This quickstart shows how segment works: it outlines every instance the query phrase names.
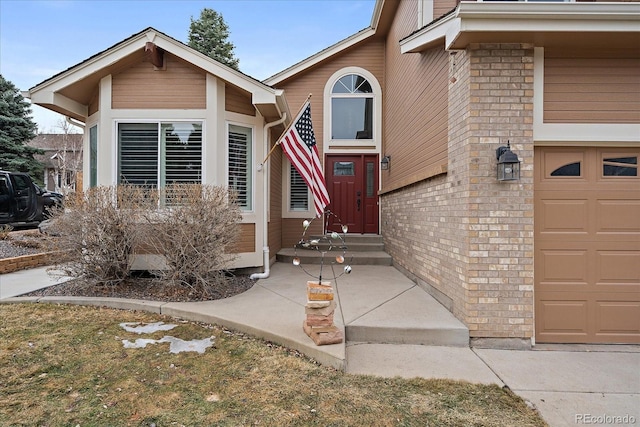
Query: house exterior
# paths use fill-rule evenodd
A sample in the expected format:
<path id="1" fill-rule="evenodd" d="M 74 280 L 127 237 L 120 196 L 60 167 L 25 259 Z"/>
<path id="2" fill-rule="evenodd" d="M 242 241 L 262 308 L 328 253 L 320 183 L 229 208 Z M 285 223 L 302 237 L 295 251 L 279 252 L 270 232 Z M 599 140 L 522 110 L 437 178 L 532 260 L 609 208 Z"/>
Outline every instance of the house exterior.
<path id="1" fill-rule="evenodd" d="M 35 155 L 36 160 L 42 162 L 44 166 L 43 182 L 45 186 L 45 190 L 50 191 L 67 194 L 76 190 L 76 185 L 80 190 L 82 187 L 82 179 L 83 135 L 78 133 L 66 133 L 47 134 L 41 133 L 29 142 L 28 145 L 43 150 L 45 154 Z"/>
<path id="2" fill-rule="evenodd" d="M 433 295 L 469 328 L 471 338 L 492 344 L 529 346 L 537 342 L 586 343 L 640 343 L 640 73 L 640 5 L 636 2 L 458 2 L 450 0 L 377 0 L 369 27 L 260 83 L 221 65 L 150 28 L 29 90 L 32 101 L 86 123 L 84 187 L 132 182 L 162 184 L 164 169 L 170 170 L 172 141 L 202 165 L 192 175 L 177 167 L 177 180 L 227 185 L 246 192 L 239 267 L 265 268 L 280 248 L 293 246 L 300 237 L 302 219 L 313 217 L 313 201 L 300 177 L 278 149 L 263 166 L 261 160 L 310 93 L 314 128 L 331 200 L 327 230 L 346 223 L 350 233 L 382 234 L 395 266 Z M 496 149 L 508 145 L 521 163 L 519 180 L 498 181 Z M 164 162 L 156 155 L 145 169 L 140 154 L 167 146 Z M 323 233 L 321 222 L 315 221 L 310 232 Z"/>
<path id="3" fill-rule="evenodd" d="M 277 137 L 291 119 L 283 93 L 205 56 L 161 32 L 149 28 L 105 50 L 30 89 L 29 94 L 32 102 L 63 114 L 85 124 L 84 143 L 84 188 L 129 184 L 162 187 L 171 183 L 198 183 L 229 186 L 237 192 L 242 211 L 242 220 L 236 268 L 255 267 L 264 265 L 263 248 L 267 246 L 268 212 L 266 186 L 268 182 L 268 170 L 255 167 L 266 155 L 271 139 Z"/>
<path id="4" fill-rule="evenodd" d="M 448 0 L 377 1 L 371 27 L 264 81 L 285 91 L 291 106 L 299 103 L 311 91 L 315 127 L 325 160 L 326 180 L 333 191 L 330 209 L 347 218 L 359 208 L 347 204 L 366 192 L 368 179 L 374 179 L 380 216 L 366 232 L 380 232 L 396 266 L 418 282 L 468 326 L 472 339 L 483 339 L 493 345 L 529 345 L 536 342 L 640 343 L 640 134 L 640 7 L 639 3 L 566 2 L 459 2 Z M 521 161 L 521 178 L 516 181 L 499 182 L 496 177 L 496 148 L 509 144 Z M 342 135 L 345 104 L 370 98 L 351 110 L 364 124 L 372 117 L 367 136 Z M 389 167 L 369 175 L 369 159 L 377 165 L 386 156 Z M 367 211 L 363 208 L 359 221 L 368 225 Z M 283 224 L 291 220 L 291 212 L 283 212 Z M 345 185 L 345 175 L 353 174 L 351 184 Z M 283 245 L 293 241 L 283 233 Z"/>

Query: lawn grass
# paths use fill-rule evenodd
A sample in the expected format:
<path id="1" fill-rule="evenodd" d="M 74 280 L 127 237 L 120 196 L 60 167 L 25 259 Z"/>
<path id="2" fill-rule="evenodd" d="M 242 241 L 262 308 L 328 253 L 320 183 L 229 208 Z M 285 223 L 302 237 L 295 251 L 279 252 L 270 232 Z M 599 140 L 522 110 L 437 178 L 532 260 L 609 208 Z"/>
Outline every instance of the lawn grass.
<path id="1" fill-rule="evenodd" d="M 544 426 L 542 419 L 517 396 L 499 387 L 441 380 L 382 378 L 346 374 L 320 365 L 294 351 L 216 326 L 179 320 L 149 313 L 90 307 L 43 304 L 0 304 L 0 426 L 214 426 Z M 214 345 L 204 353 L 188 352 L 171 354 L 167 343 L 150 345 L 145 348 L 124 348 L 122 340 L 145 338 L 160 339 L 167 335 L 187 340 L 214 337 Z M 124 322 L 159 322 L 178 324 L 174 330 L 144 335 L 127 332 L 118 325 Z"/>

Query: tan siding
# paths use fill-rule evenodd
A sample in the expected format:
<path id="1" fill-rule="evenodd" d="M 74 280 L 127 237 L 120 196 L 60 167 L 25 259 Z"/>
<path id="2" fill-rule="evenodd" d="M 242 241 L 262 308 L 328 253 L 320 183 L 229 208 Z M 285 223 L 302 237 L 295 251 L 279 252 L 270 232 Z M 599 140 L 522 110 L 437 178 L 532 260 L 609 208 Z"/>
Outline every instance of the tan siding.
<path id="1" fill-rule="evenodd" d="M 449 12 L 457 6 L 458 1 L 454 0 L 434 0 L 434 13 L 433 18 L 436 19 Z"/>
<path id="2" fill-rule="evenodd" d="M 418 54 L 401 54 L 397 41 L 411 32 L 417 12 L 417 2 L 402 2 L 388 36 L 386 55 L 387 90 L 384 99 L 384 143 L 383 154 L 392 156 L 392 166 L 388 172 L 383 173 L 383 190 L 413 183 L 432 175 L 434 170 L 441 170 L 447 161 L 447 138 L 448 134 L 447 97 L 449 54 L 437 48 Z"/>
<path id="3" fill-rule="evenodd" d="M 305 219 L 297 218 L 284 218 L 282 221 L 282 247 L 286 248 L 290 248 L 300 241 L 303 233 L 303 228 L 302 224 Z M 322 225 L 321 221 L 313 221 L 306 233 L 307 236 L 313 236 L 322 235 Z"/>
<path id="4" fill-rule="evenodd" d="M 292 114 L 296 114 L 310 93 L 312 94 L 311 103 L 313 126 L 321 157 L 323 159 L 323 103 L 324 88 L 328 80 L 334 72 L 346 67 L 353 66 L 364 68 L 373 74 L 381 85 L 384 99 L 384 66 L 383 62 L 384 52 L 384 40 L 368 40 L 338 55 L 330 61 L 322 64 L 305 73 L 278 85 L 279 89 L 285 89 L 287 100 Z"/>
<path id="5" fill-rule="evenodd" d="M 239 238 L 235 248 L 230 251 L 234 253 L 255 252 L 256 249 L 255 242 L 256 226 L 252 223 L 247 223 L 243 224 L 240 224 Z"/>
<path id="6" fill-rule="evenodd" d="M 545 49 L 544 105 L 544 122 L 549 123 L 640 123 L 640 53 L 636 51 L 612 48 L 605 51 L 566 49 L 550 49 Z"/>
<path id="7" fill-rule="evenodd" d="M 255 116 L 256 114 L 255 108 L 252 103 L 251 94 L 231 85 L 227 84 L 225 88 L 225 110 L 228 111 L 246 115 Z"/>
<path id="8" fill-rule="evenodd" d="M 270 179 L 270 191 L 269 195 L 270 201 L 270 216 L 268 234 L 268 242 L 272 257 L 283 247 L 282 242 L 282 200 L 283 196 L 282 169 L 283 159 L 282 150 L 277 147 L 269 158 L 268 163 L 270 169 L 269 173 Z M 273 145 L 280 132 L 271 131 L 272 145 Z"/>
<path id="9" fill-rule="evenodd" d="M 206 80 L 205 73 L 170 54 L 165 53 L 166 70 L 156 71 L 151 63 L 145 59 L 131 67 L 113 76 L 112 91 L 112 108 L 117 109 L 202 109 L 206 108 Z"/>

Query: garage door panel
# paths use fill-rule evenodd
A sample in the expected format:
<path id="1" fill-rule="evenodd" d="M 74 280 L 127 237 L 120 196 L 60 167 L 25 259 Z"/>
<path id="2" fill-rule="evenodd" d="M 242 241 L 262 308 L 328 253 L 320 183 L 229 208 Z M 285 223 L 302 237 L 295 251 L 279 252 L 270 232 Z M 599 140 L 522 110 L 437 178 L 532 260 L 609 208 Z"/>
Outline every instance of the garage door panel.
<path id="1" fill-rule="evenodd" d="M 557 297 L 559 299 L 547 300 L 540 300 L 539 314 L 535 317 L 539 319 L 540 325 L 536 325 L 538 329 L 548 334 L 551 333 L 556 334 L 560 333 L 565 334 L 578 334 L 586 336 L 587 332 L 588 308 L 588 302 L 585 300 L 563 300 Z"/>
<path id="2" fill-rule="evenodd" d="M 540 207 L 543 213 L 540 225 L 540 232 L 545 233 L 588 232 L 588 201 L 584 199 L 580 200 L 568 200 L 544 199 L 540 201 Z"/>
<path id="3" fill-rule="evenodd" d="M 634 301 L 596 301 L 596 335 L 611 335 L 624 334 L 640 336 L 640 302 Z"/>
<path id="4" fill-rule="evenodd" d="M 609 284 L 624 284 L 640 286 L 640 251 L 596 251 L 596 274 L 595 281 L 598 285 Z"/>
<path id="5" fill-rule="evenodd" d="M 621 199 L 615 200 L 605 200 L 600 199 L 596 203 L 597 233 L 631 233 L 640 237 L 640 200 L 625 200 Z"/>
<path id="6" fill-rule="evenodd" d="M 570 250 L 542 250 L 540 261 L 542 265 L 540 281 L 545 282 L 563 282 L 586 283 L 587 279 L 587 251 L 581 250 L 572 251 Z"/>

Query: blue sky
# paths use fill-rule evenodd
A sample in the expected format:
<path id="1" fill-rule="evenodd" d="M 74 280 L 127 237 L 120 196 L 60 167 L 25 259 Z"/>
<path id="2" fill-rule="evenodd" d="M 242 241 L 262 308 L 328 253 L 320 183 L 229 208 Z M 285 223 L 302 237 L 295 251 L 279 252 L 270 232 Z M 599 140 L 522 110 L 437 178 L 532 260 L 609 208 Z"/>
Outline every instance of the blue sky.
<path id="1" fill-rule="evenodd" d="M 201 10 L 206 7 L 220 12 L 230 28 L 230 41 L 236 45 L 235 54 L 240 60 L 240 70 L 253 77 L 262 80 L 369 26 L 376 0 L 212 0 L 206 1 L 170 0 L 0 0 L 0 74 L 21 90 L 25 90 L 148 27 L 152 27 L 186 43 L 191 17 L 198 18 Z M 58 123 L 62 117 L 34 105 L 33 117 L 41 132 L 59 132 Z"/>

